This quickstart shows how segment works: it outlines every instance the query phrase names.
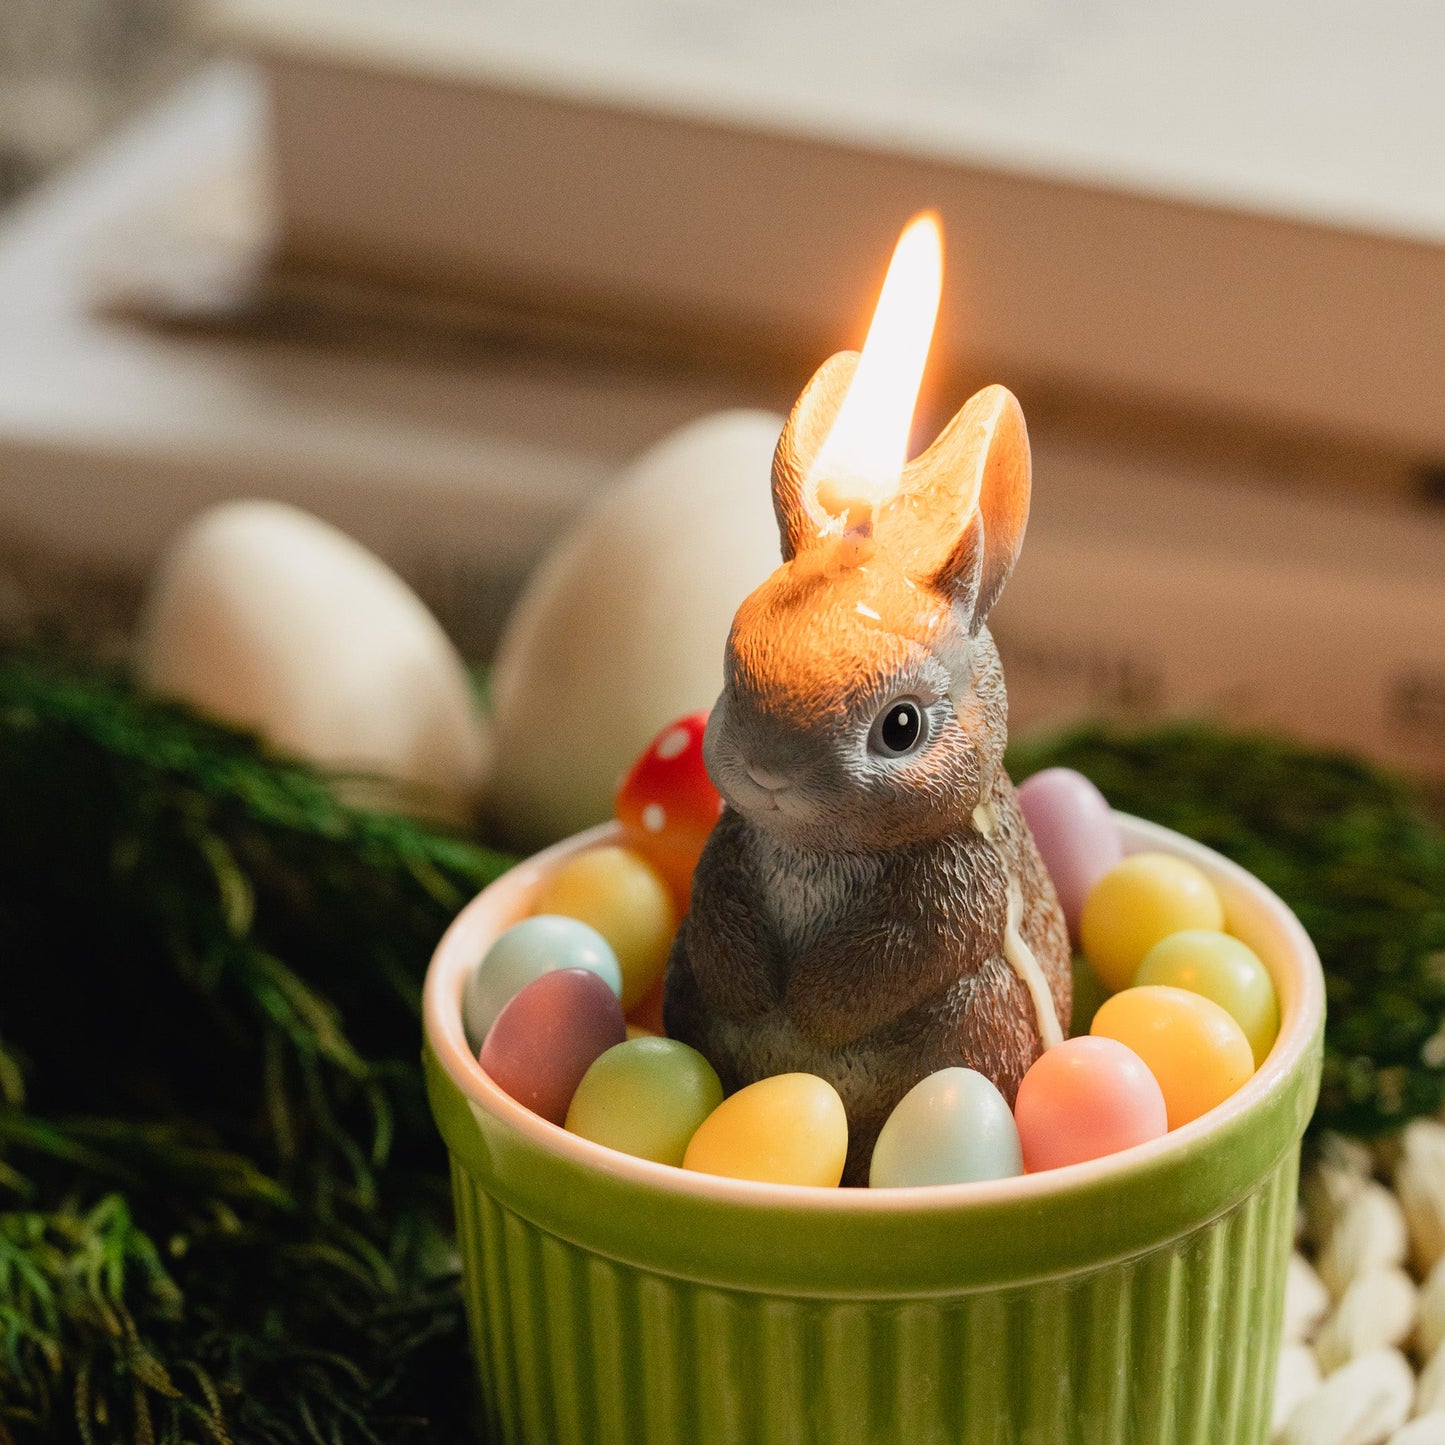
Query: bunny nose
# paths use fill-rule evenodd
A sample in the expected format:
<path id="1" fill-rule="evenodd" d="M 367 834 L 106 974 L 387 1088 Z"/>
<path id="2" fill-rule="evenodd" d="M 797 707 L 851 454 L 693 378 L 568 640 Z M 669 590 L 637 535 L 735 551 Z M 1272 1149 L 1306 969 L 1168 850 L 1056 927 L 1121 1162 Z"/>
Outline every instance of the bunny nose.
<path id="1" fill-rule="evenodd" d="M 745 764 L 746 771 L 751 780 L 758 786 L 770 792 L 782 790 L 790 785 L 790 779 L 785 775 L 773 772 L 749 762 Z"/>

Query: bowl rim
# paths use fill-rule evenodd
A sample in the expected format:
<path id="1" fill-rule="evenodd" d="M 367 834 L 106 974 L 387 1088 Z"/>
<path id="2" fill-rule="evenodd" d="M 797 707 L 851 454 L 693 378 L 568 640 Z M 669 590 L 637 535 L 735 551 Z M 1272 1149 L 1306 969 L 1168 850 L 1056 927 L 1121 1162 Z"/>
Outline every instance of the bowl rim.
<path id="1" fill-rule="evenodd" d="M 436 948 L 423 985 L 423 1017 L 426 1040 L 435 1062 L 475 1112 L 481 1111 L 532 1146 L 640 1188 L 714 1203 L 855 1215 L 938 1214 L 979 1206 L 1026 1206 L 1135 1174 L 1147 1175 L 1242 1122 L 1296 1080 L 1317 1045 L 1326 1005 L 1323 975 L 1315 948 L 1293 912 L 1260 880 L 1207 847 L 1159 825 L 1116 812 L 1125 852 L 1166 851 L 1199 865 L 1220 890 L 1230 932 L 1275 934 L 1286 947 L 1270 949 L 1264 959 L 1280 996 L 1281 1026 L 1273 1048 L 1259 1069 L 1232 1097 L 1197 1119 L 1153 1141 L 1086 1162 L 1000 1180 L 947 1185 L 845 1189 L 767 1183 L 703 1174 L 628 1156 L 573 1134 L 535 1115 L 503 1092 L 482 1069 L 465 1039 L 459 1002 L 466 975 L 501 929 L 522 918 L 546 874 L 578 852 L 623 840 L 622 829 L 613 822 L 574 835 L 521 862 L 481 891 L 458 915 Z"/>

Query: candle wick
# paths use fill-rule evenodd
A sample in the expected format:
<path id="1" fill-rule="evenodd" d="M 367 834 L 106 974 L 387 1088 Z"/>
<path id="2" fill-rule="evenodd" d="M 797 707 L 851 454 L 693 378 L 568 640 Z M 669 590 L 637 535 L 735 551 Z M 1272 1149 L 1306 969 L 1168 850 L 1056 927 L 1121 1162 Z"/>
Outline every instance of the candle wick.
<path id="1" fill-rule="evenodd" d="M 815 494 L 819 506 L 827 516 L 842 523 L 842 532 L 872 531 L 877 507 L 873 499 L 848 489 L 845 481 L 830 476 L 822 479 L 817 484 Z"/>
<path id="2" fill-rule="evenodd" d="M 829 476 L 816 482 L 814 494 L 818 506 L 827 520 L 820 534 L 817 561 L 824 576 L 833 577 L 870 561 L 876 550 L 876 527 L 878 506 L 873 498 L 858 494 L 846 481 Z"/>

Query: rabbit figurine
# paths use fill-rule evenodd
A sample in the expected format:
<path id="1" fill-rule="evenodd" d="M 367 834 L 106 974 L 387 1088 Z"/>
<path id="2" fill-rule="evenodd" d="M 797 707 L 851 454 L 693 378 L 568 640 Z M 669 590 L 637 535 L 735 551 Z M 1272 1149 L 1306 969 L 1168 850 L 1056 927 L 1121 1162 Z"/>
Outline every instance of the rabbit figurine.
<path id="1" fill-rule="evenodd" d="M 844 1183 L 865 1183 L 876 1134 L 899 1099 L 927 1074 L 960 1063 L 986 1074 L 1011 1103 L 1028 1065 L 1064 1033 L 1071 1007 L 1070 947 L 1064 918 L 1003 766 L 1007 706 L 1000 660 L 985 621 L 1016 560 L 1029 511 L 1030 459 L 1023 415 L 1012 393 L 994 385 L 972 397 L 927 452 L 905 467 L 897 495 L 884 504 L 838 499 L 847 480 L 809 473 L 857 364 L 857 353 L 839 353 L 824 364 L 797 402 L 776 448 L 772 484 L 784 564 L 739 607 L 727 642 L 724 689 L 706 728 L 705 764 L 726 805 L 697 866 L 690 903 L 669 958 L 664 1004 L 667 1033 L 703 1051 L 729 1091 L 770 1075 L 805 1070 L 830 1080 L 845 1103 L 851 1133 Z"/>

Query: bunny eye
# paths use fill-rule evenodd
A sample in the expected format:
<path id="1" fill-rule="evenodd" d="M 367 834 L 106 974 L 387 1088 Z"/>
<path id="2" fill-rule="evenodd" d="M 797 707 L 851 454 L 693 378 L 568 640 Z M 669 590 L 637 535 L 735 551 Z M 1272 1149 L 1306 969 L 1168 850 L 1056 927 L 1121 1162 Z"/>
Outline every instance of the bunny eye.
<path id="1" fill-rule="evenodd" d="M 916 700 L 909 698 L 894 700 L 877 718 L 869 731 L 869 749 L 885 757 L 896 758 L 905 756 L 917 750 L 925 739 L 926 727 L 923 710 Z"/>

